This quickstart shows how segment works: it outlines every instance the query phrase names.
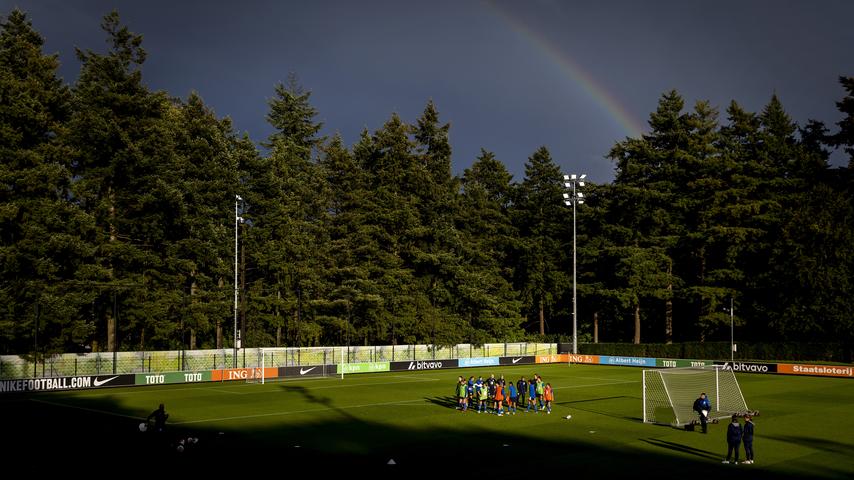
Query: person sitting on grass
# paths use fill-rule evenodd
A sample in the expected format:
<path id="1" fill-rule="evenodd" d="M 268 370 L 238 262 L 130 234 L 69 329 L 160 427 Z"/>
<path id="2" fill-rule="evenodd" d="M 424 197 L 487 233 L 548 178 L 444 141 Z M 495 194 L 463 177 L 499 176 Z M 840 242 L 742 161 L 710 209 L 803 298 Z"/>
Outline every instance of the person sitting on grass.
<path id="1" fill-rule="evenodd" d="M 154 431 L 158 433 L 163 433 L 165 430 L 165 424 L 167 419 L 169 415 L 165 412 L 165 408 L 163 403 L 159 404 L 159 408 L 154 411 L 147 417 L 147 422 L 154 418 Z"/>

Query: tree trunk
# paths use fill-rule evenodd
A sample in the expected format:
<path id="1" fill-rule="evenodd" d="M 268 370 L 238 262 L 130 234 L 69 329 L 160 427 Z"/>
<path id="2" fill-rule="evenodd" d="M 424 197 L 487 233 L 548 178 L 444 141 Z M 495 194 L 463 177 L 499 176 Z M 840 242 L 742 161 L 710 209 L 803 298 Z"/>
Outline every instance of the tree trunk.
<path id="1" fill-rule="evenodd" d="M 192 279 L 190 287 L 191 305 L 196 303 L 196 299 L 195 298 L 197 290 L 197 285 L 195 279 L 196 272 L 192 269 L 191 274 Z M 188 349 L 193 350 L 196 348 L 196 330 L 191 325 L 190 330 L 190 337 Z"/>
<path id="2" fill-rule="evenodd" d="M 672 344 L 673 340 L 673 309 L 672 294 L 673 290 L 672 277 L 672 261 L 668 261 L 668 284 L 667 288 L 668 292 L 668 296 L 665 303 L 665 344 Z"/>
<path id="3" fill-rule="evenodd" d="M 539 331 L 540 335 L 544 335 L 544 303 L 542 298 L 540 298 L 539 301 Z"/>
<path id="4" fill-rule="evenodd" d="M 116 335 L 116 319 L 113 314 L 113 309 L 115 306 L 115 291 L 112 291 L 110 308 L 106 309 L 107 335 L 107 350 L 111 352 L 116 350 L 115 333 Z M 109 223 L 109 240 L 112 245 L 117 239 L 117 234 L 115 224 L 115 196 L 110 185 L 108 187 L 107 194 L 109 205 L 108 213 Z M 112 260 L 110 257 L 108 269 L 110 281 L 114 281 Z"/>
<path id="5" fill-rule="evenodd" d="M 640 330 L 641 328 L 640 313 L 640 307 L 639 302 L 634 304 L 634 335 L 633 344 L 640 344 L 641 340 Z"/>
<path id="6" fill-rule="evenodd" d="M 593 312 L 593 339 L 594 343 L 599 343 L 599 334 L 598 315 L 598 311 Z"/>
<path id="7" fill-rule="evenodd" d="M 221 318 L 218 318 L 216 322 L 216 328 L 215 326 L 216 334 L 216 349 L 223 349 L 223 327 L 222 323 Z M 224 281 L 221 276 L 218 281 L 218 286 L 221 291 L 224 285 Z"/>

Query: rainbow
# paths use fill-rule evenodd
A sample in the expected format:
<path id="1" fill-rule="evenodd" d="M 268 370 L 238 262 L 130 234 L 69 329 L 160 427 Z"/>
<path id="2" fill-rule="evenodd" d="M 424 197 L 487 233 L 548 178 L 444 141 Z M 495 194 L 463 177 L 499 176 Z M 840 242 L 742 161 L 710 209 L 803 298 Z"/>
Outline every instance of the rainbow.
<path id="1" fill-rule="evenodd" d="M 531 29 L 520 20 L 515 18 L 492 2 L 488 1 L 484 3 L 502 20 L 550 61 L 555 64 L 588 96 L 604 109 L 613 120 L 631 137 L 639 137 L 644 131 L 643 123 L 638 120 L 621 104 L 617 98 L 602 85 L 586 70 L 541 34 Z"/>

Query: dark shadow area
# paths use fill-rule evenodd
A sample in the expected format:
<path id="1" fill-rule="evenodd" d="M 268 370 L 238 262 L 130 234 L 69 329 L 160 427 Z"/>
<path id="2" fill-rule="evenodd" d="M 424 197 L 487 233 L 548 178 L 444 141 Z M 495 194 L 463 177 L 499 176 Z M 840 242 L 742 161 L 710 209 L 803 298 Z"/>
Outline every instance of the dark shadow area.
<path id="1" fill-rule="evenodd" d="M 440 407 L 454 409 L 459 405 L 457 399 L 453 397 L 448 396 L 446 397 L 427 397 L 424 399 L 431 403 Z M 473 405 L 469 405 L 469 409 L 473 409 Z"/>
<path id="2" fill-rule="evenodd" d="M 343 470 L 384 476 L 404 472 L 418 476 L 444 476 L 461 468 L 469 469 L 472 463 L 497 462 L 508 469 L 520 462 L 536 464 L 537 474 L 548 472 L 580 478 L 615 478 L 644 477 L 681 480 L 700 474 L 707 478 L 800 479 L 775 468 L 722 465 L 714 453 L 653 438 L 637 439 L 656 448 L 644 448 L 522 435 L 509 429 L 500 433 L 475 426 L 463 429 L 433 428 L 428 423 L 412 430 L 362 419 L 336 407 L 330 400 L 300 386 L 282 386 L 299 393 L 308 401 L 323 405 L 340 414 L 331 418 L 288 423 L 277 417 L 264 426 L 245 427 L 240 421 L 171 425 L 162 436 L 138 431 L 139 420 L 150 412 L 129 412 L 128 417 L 102 413 L 121 411 L 117 396 L 86 398 L 85 410 L 58 405 L 67 400 L 57 396 L 54 403 L 35 402 L 27 395 L 0 396 L 0 408 L 6 415 L 0 437 L 4 461 L 17 463 L 41 476 L 51 473 L 114 472 L 106 466 L 128 469 L 134 474 L 163 476 L 267 472 L 278 474 L 308 472 L 326 477 Z M 851 471 L 834 470 L 832 465 L 809 478 L 850 478 Z M 190 436 L 199 438 L 199 443 L 177 453 L 177 440 Z M 427 400 L 436 408 L 454 408 L 442 397 Z M 841 444 L 828 441 L 826 447 L 839 450 Z M 41 394 L 31 398 L 50 401 L 52 396 Z M 393 458 L 397 465 L 386 464 Z"/>
<path id="3" fill-rule="evenodd" d="M 776 440 L 817 449 L 830 453 L 850 455 L 854 455 L 850 445 L 825 438 L 789 436 L 785 435 L 776 435 L 767 436 L 763 435 L 758 440 L 765 438 Z M 838 432 L 843 435 L 852 436 L 851 432 Z"/>
<path id="4" fill-rule="evenodd" d="M 660 439 L 650 438 L 648 439 L 642 439 L 642 441 L 653 446 L 660 447 L 683 453 L 689 454 L 713 460 L 719 460 L 723 457 L 719 454 L 670 441 Z"/>

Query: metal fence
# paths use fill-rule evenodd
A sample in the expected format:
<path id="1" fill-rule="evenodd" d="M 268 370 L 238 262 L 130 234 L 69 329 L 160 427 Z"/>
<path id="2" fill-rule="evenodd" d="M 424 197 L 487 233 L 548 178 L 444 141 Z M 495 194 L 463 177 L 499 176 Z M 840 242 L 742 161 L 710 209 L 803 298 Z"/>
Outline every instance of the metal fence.
<path id="1" fill-rule="evenodd" d="M 452 346 L 422 345 L 351 346 L 288 348 L 250 348 L 237 350 L 236 368 L 257 367 L 263 363 L 266 367 L 300 366 L 347 363 L 450 359 L 501 356 L 523 356 L 557 354 L 557 343 L 493 343 L 484 345 L 461 344 Z M 216 349 L 212 350 L 95 353 L 79 354 L 57 354 L 35 359 L 18 356 L 0 356 L 0 379 L 7 379 L 85 375 L 143 373 L 155 373 L 175 371 L 200 371 L 235 367 L 234 349 Z"/>

